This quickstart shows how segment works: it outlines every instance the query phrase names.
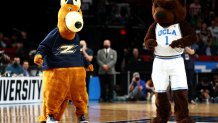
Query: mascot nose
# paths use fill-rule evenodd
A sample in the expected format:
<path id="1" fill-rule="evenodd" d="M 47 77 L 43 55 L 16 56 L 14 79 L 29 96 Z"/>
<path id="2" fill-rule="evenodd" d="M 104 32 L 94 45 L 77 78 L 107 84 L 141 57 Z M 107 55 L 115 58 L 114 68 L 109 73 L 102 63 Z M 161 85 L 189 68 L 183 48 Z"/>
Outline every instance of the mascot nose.
<path id="1" fill-rule="evenodd" d="M 159 12 L 157 13 L 156 14 L 156 18 L 161 20 L 162 19 L 166 18 L 165 17 L 165 14 L 163 12 Z"/>
<path id="2" fill-rule="evenodd" d="M 78 30 L 82 25 L 82 23 L 78 21 L 75 23 L 75 26 Z"/>

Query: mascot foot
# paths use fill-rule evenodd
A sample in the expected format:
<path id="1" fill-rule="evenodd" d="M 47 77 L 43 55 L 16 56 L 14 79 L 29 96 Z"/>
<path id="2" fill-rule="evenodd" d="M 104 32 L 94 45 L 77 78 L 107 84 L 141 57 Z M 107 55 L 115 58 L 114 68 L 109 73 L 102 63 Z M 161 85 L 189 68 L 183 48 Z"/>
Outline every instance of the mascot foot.
<path id="1" fill-rule="evenodd" d="M 153 118 L 150 122 L 151 123 L 167 123 L 167 120 L 163 120 L 163 119 L 159 117 L 157 117 Z"/>
<path id="2" fill-rule="evenodd" d="M 57 119 L 56 121 L 55 118 L 51 115 L 49 115 L 47 118 L 46 123 L 58 123 Z"/>
<path id="3" fill-rule="evenodd" d="M 179 123 L 195 123 L 195 121 L 190 118 L 186 118 L 184 119 L 176 122 Z"/>
<path id="4" fill-rule="evenodd" d="M 79 123 L 89 123 L 88 120 L 86 120 L 84 115 L 80 115 L 82 116 L 78 117 Z"/>

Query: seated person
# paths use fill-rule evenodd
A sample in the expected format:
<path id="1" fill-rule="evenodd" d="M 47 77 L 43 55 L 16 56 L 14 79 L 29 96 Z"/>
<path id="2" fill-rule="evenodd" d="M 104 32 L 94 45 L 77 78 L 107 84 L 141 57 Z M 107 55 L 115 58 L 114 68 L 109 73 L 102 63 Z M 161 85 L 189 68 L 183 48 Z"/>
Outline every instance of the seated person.
<path id="1" fill-rule="evenodd" d="M 202 77 L 204 78 L 200 79 L 200 81 L 198 85 L 197 86 L 197 96 L 198 100 L 197 101 L 209 103 L 210 99 L 210 97 L 211 97 L 213 93 L 213 89 L 212 85 L 208 80 L 206 77 Z"/>
<path id="2" fill-rule="evenodd" d="M 20 58 L 18 57 L 14 57 L 14 58 L 11 64 L 8 64 L 5 69 L 5 74 L 11 74 L 6 76 L 14 76 L 12 77 L 17 76 L 23 76 L 24 72 L 22 67 L 20 63 Z"/>
<path id="3" fill-rule="evenodd" d="M 134 72 L 133 75 L 132 81 L 130 85 L 129 86 L 129 92 L 130 92 L 127 99 L 130 100 L 146 100 L 146 85 L 144 80 L 140 79 L 140 74 L 138 72 Z"/>

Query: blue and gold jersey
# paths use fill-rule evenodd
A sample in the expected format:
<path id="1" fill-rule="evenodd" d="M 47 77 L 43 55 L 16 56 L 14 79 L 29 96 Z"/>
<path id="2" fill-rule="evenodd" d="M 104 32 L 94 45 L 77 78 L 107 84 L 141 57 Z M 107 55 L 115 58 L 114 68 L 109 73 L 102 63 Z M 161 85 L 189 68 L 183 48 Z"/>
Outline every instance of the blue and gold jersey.
<path id="1" fill-rule="evenodd" d="M 60 36 L 59 32 L 57 27 L 51 31 L 39 45 L 39 46 L 37 50 L 37 54 L 41 54 L 43 57 L 43 63 L 42 68 L 43 70 L 53 68 L 58 68 L 75 67 L 79 67 L 83 66 L 84 63 L 83 58 L 80 52 L 80 40 L 78 35 L 77 33 L 75 37 L 72 41 L 64 39 Z"/>

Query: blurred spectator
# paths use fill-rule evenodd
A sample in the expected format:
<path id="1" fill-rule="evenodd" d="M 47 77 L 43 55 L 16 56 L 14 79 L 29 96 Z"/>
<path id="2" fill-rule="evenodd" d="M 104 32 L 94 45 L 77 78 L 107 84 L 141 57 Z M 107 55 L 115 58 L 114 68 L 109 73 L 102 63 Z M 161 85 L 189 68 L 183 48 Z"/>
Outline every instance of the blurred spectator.
<path id="1" fill-rule="evenodd" d="M 10 64 L 10 57 L 6 54 L 5 54 L 3 50 L 0 50 L 0 66 L 4 66 L 8 64 L 9 62 Z"/>
<path id="2" fill-rule="evenodd" d="M 114 77 L 116 73 L 115 69 L 115 65 L 117 61 L 117 51 L 111 48 L 111 44 L 110 40 L 104 40 L 103 44 L 104 48 L 97 51 L 97 62 L 99 66 L 98 75 L 99 73 L 100 81 L 101 91 L 100 102 L 106 102 L 104 101 L 111 102 L 113 101 L 113 91 Z"/>
<path id="3" fill-rule="evenodd" d="M 0 48 L 6 48 L 7 45 L 4 40 L 4 35 L 1 31 L 0 34 Z"/>
<path id="4" fill-rule="evenodd" d="M 83 13 L 88 14 L 87 12 L 89 11 L 90 7 L 92 4 L 92 0 L 81 0 L 81 4 L 82 2 L 81 7 L 81 8 L 83 12 Z"/>
<path id="5" fill-rule="evenodd" d="M 202 77 L 204 78 L 201 78 L 197 86 L 197 101 L 209 103 L 210 99 L 210 98 L 213 94 L 213 89 L 212 85 L 208 80 L 206 77 Z"/>
<path id="6" fill-rule="evenodd" d="M 35 76 L 42 76 L 42 67 L 41 66 L 37 66 L 36 71 L 35 69 L 34 74 L 31 75 Z"/>
<path id="7" fill-rule="evenodd" d="M 194 17 L 195 16 L 199 16 L 201 13 L 202 6 L 200 4 L 200 0 L 192 0 L 194 1 L 190 4 L 189 8 L 189 12 L 190 16 Z"/>
<path id="8" fill-rule="evenodd" d="M 8 63 L 10 63 L 10 57 L 8 55 L 4 54 L 4 51 L 0 50 L 0 77 L 2 73 L 3 74 L 5 72 L 5 68 Z"/>
<path id="9" fill-rule="evenodd" d="M 133 75 L 131 84 L 129 86 L 129 91 L 128 100 L 132 101 L 139 100 L 146 100 L 146 85 L 145 81 L 140 78 L 140 76 L 139 72 L 134 72 Z"/>
<path id="10" fill-rule="evenodd" d="M 87 66 L 92 62 L 93 58 L 93 50 L 87 47 L 87 44 L 85 40 L 81 40 L 80 43 L 81 51 L 84 58 L 85 66 L 85 67 L 89 67 Z M 86 71 L 86 84 L 87 92 L 89 92 L 89 83 L 90 77 L 92 73 L 91 71 Z"/>
<path id="11" fill-rule="evenodd" d="M 22 66 L 20 64 L 20 57 L 14 57 L 13 61 L 11 62 L 13 63 L 8 64 L 5 69 L 5 74 L 10 74 L 5 76 L 23 76 L 24 72 Z"/>
<path id="12" fill-rule="evenodd" d="M 210 30 L 208 30 L 208 27 L 206 23 L 204 23 L 206 22 L 202 23 L 200 31 L 200 38 L 204 43 L 206 46 L 208 43 L 212 43 L 212 35 Z"/>
<path id="13" fill-rule="evenodd" d="M 185 47 L 185 50 L 183 54 L 182 55 L 184 59 L 185 68 L 186 72 L 187 81 L 188 85 L 188 101 L 193 104 L 195 104 L 193 93 L 195 85 L 194 80 L 194 75 L 195 71 L 194 66 L 195 59 L 194 57 L 195 51 L 196 50 L 191 47 Z"/>
<path id="14" fill-rule="evenodd" d="M 30 72 L 29 66 L 29 62 L 25 60 L 24 60 L 22 65 L 23 69 L 23 76 L 32 76 Z"/>
<path id="15" fill-rule="evenodd" d="M 212 42 L 211 42 L 207 43 L 207 44 L 204 50 L 202 51 L 204 51 L 204 55 L 209 56 L 213 56 L 217 55 L 217 54 L 216 50 L 217 51 L 216 47 L 212 45 Z"/>
<path id="16" fill-rule="evenodd" d="M 216 66 L 212 71 L 212 73 L 216 73 L 217 75 L 218 71 L 218 64 L 217 62 Z"/>
<path id="17" fill-rule="evenodd" d="M 134 72 L 134 69 L 137 71 L 135 68 L 136 68 L 136 64 L 137 66 L 138 64 L 143 62 L 143 58 L 140 53 L 138 48 L 133 48 L 132 53 L 132 54 L 129 59 L 127 63 L 127 69 L 129 70 L 133 70 Z"/>
<path id="18" fill-rule="evenodd" d="M 218 16 L 217 18 L 211 21 L 211 24 L 208 28 L 208 30 L 210 30 L 212 35 L 213 43 L 213 44 L 217 49 L 218 47 Z"/>
<path id="19" fill-rule="evenodd" d="M 213 78 L 212 82 L 213 88 L 212 101 L 216 103 L 218 103 L 218 76 L 216 75 L 214 75 Z"/>
<path id="20" fill-rule="evenodd" d="M 129 59 L 130 55 L 129 52 L 130 54 L 130 50 L 128 48 L 124 48 L 123 51 L 123 58 L 121 64 L 121 72 L 126 72 L 127 68 L 125 67 L 127 67 L 127 63 Z"/>

